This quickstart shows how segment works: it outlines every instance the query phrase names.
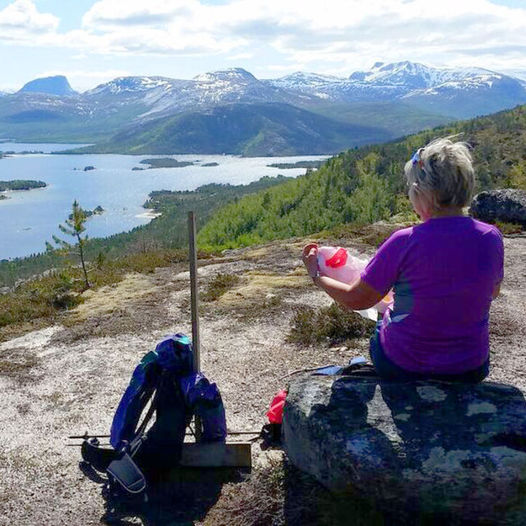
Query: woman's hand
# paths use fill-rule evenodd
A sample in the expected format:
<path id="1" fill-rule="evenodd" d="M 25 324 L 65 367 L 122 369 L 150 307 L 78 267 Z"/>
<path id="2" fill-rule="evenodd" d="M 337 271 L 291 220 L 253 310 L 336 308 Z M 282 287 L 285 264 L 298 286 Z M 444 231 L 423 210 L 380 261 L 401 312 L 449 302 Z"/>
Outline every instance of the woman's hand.
<path id="1" fill-rule="evenodd" d="M 314 243 L 310 243 L 303 248 L 302 259 L 305 266 L 310 277 L 314 278 L 318 273 L 318 262 L 317 258 L 318 254 L 318 245 Z"/>

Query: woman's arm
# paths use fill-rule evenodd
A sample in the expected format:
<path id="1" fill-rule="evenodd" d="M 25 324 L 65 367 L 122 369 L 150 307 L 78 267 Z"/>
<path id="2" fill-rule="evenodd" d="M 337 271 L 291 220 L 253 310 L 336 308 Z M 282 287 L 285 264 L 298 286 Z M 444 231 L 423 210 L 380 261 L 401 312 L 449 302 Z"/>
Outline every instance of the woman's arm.
<path id="1" fill-rule="evenodd" d="M 313 277 L 314 283 L 321 288 L 336 301 L 346 307 L 353 310 L 364 310 L 372 307 L 381 301 L 383 296 L 365 282 L 360 279 L 349 285 L 343 283 L 325 276 Z"/>
<path id="2" fill-rule="evenodd" d="M 492 294 L 492 299 L 496 299 L 499 295 L 500 293 L 501 283 L 499 282 L 494 288 Z"/>
<path id="3" fill-rule="evenodd" d="M 309 274 L 317 285 L 330 295 L 334 300 L 352 310 L 363 310 L 371 307 L 375 305 L 384 297 L 369 285 L 360 279 L 351 284 L 346 284 L 326 276 L 319 276 L 317 258 L 318 248 L 316 244 L 308 244 L 303 250 L 303 261 Z"/>

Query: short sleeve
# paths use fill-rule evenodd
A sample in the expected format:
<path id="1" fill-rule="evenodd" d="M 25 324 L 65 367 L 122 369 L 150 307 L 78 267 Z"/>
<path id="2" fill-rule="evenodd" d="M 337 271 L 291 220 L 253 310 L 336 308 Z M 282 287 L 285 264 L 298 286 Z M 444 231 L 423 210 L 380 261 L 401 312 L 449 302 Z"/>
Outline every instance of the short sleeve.
<path id="1" fill-rule="evenodd" d="M 495 227 L 495 240 L 496 248 L 495 246 L 496 260 L 495 262 L 496 266 L 496 273 L 495 283 L 496 285 L 500 284 L 503 280 L 504 276 L 504 251 L 503 238 L 501 232 Z"/>
<path id="2" fill-rule="evenodd" d="M 361 280 L 368 284 L 380 294 L 384 295 L 391 289 L 399 276 L 400 264 L 407 245 L 408 239 L 412 232 L 412 228 L 400 230 L 394 233 L 380 246 L 375 255 L 367 265 L 361 275 Z"/>

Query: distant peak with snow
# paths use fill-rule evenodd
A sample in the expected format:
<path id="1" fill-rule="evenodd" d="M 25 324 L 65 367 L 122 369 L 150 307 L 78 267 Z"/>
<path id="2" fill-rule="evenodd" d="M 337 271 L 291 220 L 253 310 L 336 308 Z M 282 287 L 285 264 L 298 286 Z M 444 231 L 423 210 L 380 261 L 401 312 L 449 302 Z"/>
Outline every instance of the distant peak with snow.
<path id="1" fill-rule="evenodd" d="M 208 72 L 194 77 L 193 81 L 204 82 L 209 82 L 211 83 L 219 81 L 237 82 L 241 81 L 250 82 L 257 82 L 256 77 L 246 70 L 242 68 L 228 68 L 230 69 L 220 70 L 212 72 Z"/>
<path id="2" fill-rule="evenodd" d="M 351 81 L 362 82 L 370 84 L 390 86 L 403 86 L 412 89 L 426 89 L 438 86 L 448 82 L 457 82 L 472 79 L 478 83 L 481 77 L 488 79 L 488 77 L 502 78 L 502 75 L 492 71 L 480 68 L 442 68 L 430 67 L 420 63 L 405 61 L 390 63 L 376 62 L 369 71 L 358 71 L 353 73 L 349 78 Z"/>
<path id="3" fill-rule="evenodd" d="M 145 76 L 128 76 L 126 77 L 118 77 L 109 82 L 101 84 L 86 93 L 91 94 L 98 94 L 104 92 L 114 94 L 139 92 L 143 92 L 162 86 L 168 85 L 171 83 L 171 79 L 165 77 L 155 76 L 151 77 Z"/>

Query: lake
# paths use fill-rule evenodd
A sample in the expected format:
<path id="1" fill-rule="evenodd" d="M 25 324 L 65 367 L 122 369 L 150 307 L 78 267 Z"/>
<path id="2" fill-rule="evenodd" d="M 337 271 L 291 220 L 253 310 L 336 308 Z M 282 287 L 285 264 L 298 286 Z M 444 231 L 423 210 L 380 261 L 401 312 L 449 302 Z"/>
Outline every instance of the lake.
<path id="1" fill-rule="evenodd" d="M 91 237 L 103 237 L 130 229 L 149 222 L 151 218 L 142 206 L 152 190 L 192 190 L 204 184 L 213 183 L 247 184 L 264 176 L 275 176 L 279 175 L 296 176 L 305 173 L 305 168 L 280 170 L 267 164 L 323 159 L 328 156 L 269 157 L 248 158 L 226 155 L 143 155 L 139 156 L 104 154 L 72 155 L 53 155 L 49 153 L 68 149 L 79 145 L 45 144 L 0 143 L 0 151 L 41 151 L 46 153 L 26 155 L 16 154 L 0 159 L 0 180 L 26 179 L 43 181 L 48 184 L 47 188 L 6 193 L 9 199 L 0 200 L 0 259 L 20 257 L 44 251 L 46 241 L 51 241 L 53 235 L 62 235 L 57 227 L 70 215 L 72 203 L 76 199 L 84 209 L 93 209 L 100 204 L 106 212 L 87 221 L 87 234 Z M 172 157 L 182 161 L 194 161 L 196 165 L 177 168 L 164 168 L 133 171 L 132 167 L 145 167 L 138 163 L 145 158 Z M 216 162 L 219 166 L 207 167 L 201 165 Z M 85 166 L 94 166 L 95 170 L 83 171 Z"/>

